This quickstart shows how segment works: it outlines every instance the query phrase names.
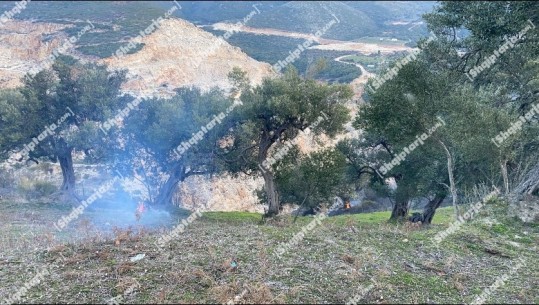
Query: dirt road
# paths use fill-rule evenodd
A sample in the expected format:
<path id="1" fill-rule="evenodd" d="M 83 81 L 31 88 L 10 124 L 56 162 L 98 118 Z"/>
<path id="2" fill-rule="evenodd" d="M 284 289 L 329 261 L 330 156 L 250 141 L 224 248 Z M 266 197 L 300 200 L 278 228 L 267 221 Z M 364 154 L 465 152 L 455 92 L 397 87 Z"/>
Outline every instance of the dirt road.
<path id="1" fill-rule="evenodd" d="M 226 23 L 216 23 L 211 25 L 214 30 L 231 31 L 237 31 L 259 35 L 269 35 L 287 37 L 301 39 L 312 39 L 321 45 L 311 46 L 310 49 L 345 51 L 353 51 L 368 55 L 379 51 L 384 54 L 394 53 L 400 51 L 408 51 L 412 48 L 402 45 L 395 45 L 385 44 L 369 43 L 345 41 L 321 38 L 317 37 L 313 34 L 301 33 L 268 28 L 254 28 L 246 26 L 240 27 L 234 24 Z"/>
<path id="2" fill-rule="evenodd" d="M 360 97 L 364 90 L 364 86 L 367 82 L 369 78 L 374 77 L 375 77 L 375 74 L 368 72 L 361 64 L 342 61 L 342 57 L 343 58 L 349 55 L 346 55 L 335 58 L 334 60 L 345 64 L 355 65 L 357 67 L 361 70 L 361 75 L 350 83 L 352 85 L 355 95 L 353 96 L 357 98 Z"/>
<path id="3" fill-rule="evenodd" d="M 332 39 L 319 38 L 312 34 L 301 33 L 268 28 L 254 28 L 246 26 L 239 27 L 234 24 L 226 23 L 214 23 L 210 26 L 215 30 L 230 31 L 237 31 L 259 35 L 268 35 L 295 38 L 298 39 L 311 39 L 320 44 L 309 48 L 313 49 L 356 52 L 367 55 L 375 53 L 389 54 L 400 51 L 409 51 L 413 49 L 403 45 L 368 43 L 336 40 Z M 361 71 L 361 75 L 350 83 L 354 91 L 354 98 L 359 99 L 364 90 L 364 86 L 369 78 L 376 76 L 368 71 L 360 64 L 341 61 L 346 55 L 335 58 L 334 61 L 357 66 Z"/>

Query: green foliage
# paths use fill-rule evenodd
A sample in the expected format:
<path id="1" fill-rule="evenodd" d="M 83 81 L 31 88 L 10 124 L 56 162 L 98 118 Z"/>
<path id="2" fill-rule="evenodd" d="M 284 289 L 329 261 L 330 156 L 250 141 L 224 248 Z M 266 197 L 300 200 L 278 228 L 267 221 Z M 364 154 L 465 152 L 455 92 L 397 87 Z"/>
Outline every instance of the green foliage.
<path id="1" fill-rule="evenodd" d="M 275 149 L 298 136 L 300 132 L 307 130 L 314 135 L 326 134 L 331 138 L 344 130 L 344 125 L 349 119 L 348 111 L 344 104 L 353 94 L 348 86 L 322 84 L 312 80 L 301 78 L 295 70 L 289 68 L 282 77 L 264 79 L 261 85 L 243 90 L 240 97 L 243 105 L 238 111 L 236 117 L 231 120 L 233 124 L 225 138 L 232 140 L 228 144 L 221 147 L 222 164 L 231 173 L 243 172 L 248 174 L 261 173 L 265 180 L 265 194 L 270 206 L 269 214 L 278 214 L 278 187 L 274 183 L 274 174 L 278 166 L 287 167 L 286 161 L 282 160 L 274 164 L 268 163 L 268 158 Z"/>
<path id="2" fill-rule="evenodd" d="M 297 69 L 301 75 L 320 80 L 329 82 L 348 83 L 360 76 L 360 71 L 357 67 L 343 63 L 334 61 L 335 57 L 350 54 L 350 52 L 309 49 L 302 52 L 299 57 L 290 65 Z M 267 62 L 273 65 L 289 56 L 291 51 L 295 50 L 301 44 L 306 40 L 285 37 L 266 35 L 260 35 L 238 32 L 231 36 L 227 41 L 229 43 L 240 48 L 251 57 L 259 61 Z M 325 67 L 312 76 L 307 73 L 320 59 L 324 59 L 326 63 Z M 224 34 L 224 31 L 213 30 L 208 28 L 206 30 L 218 36 Z M 317 46 L 317 43 L 312 44 Z"/>
<path id="3" fill-rule="evenodd" d="M 320 121 L 320 123 L 310 131 L 316 135 L 324 133 L 332 137 L 344 130 L 344 125 L 349 119 L 348 109 L 342 103 L 352 96 L 349 86 L 320 84 L 312 80 L 303 79 L 293 70 L 289 70 L 281 78 L 265 79 L 261 85 L 242 92 L 241 99 L 244 105 L 237 110 L 236 124 L 230 136 L 235 140 L 231 146 L 224 149 L 228 155 L 229 160 L 236 160 L 240 162 L 230 162 L 229 166 L 235 171 L 250 170 L 259 171 L 257 164 L 267 156 L 259 154 L 259 148 L 267 152 L 272 145 L 286 140 L 295 138 L 299 132 L 309 127 L 315 122 Z"/>
<path id="4" fill-rule="evenodd" d="M 125 81 L 125 71 L 109 72 L 106 66 L 97 64 L 81 64 L 72 57 L 61 55 L 55 61 L 51 68 L 41 71 L 35 75 L 27 74 L 24 78 L 22 87 L 14 91 L 0 92 L 0 105 L 7 104 L 0 113 L 0 122 L 7 123 L 0 126 L 0 159 L 5 159 L 11 156 L 17 157 L 19 161 L 44 158 L 54 162 L 59 161 L 64 175 L 63 190 L 71 189 L 75 182 L 72 160 L 72 152 L 77 150 L 96 160 L 107 157 L 106 149 L 111 140 L 98 131 L 98 123 L 104 121 L 122 99 L 119 96 L 121 84 Z"/>
<path id="5" fill-rule="evenodd" d="M 248 88 L 249 84 L 249 80 L 247 76 L 247 72 L 243 71 L 239 68 L 238 67 L 234 67 L 232 71 L 228 74 L 228 77 L 231 82 L 234 89 L 233 95 L 240 93 L 242 89 Z"/>
<path id="6" fill-rule="evenodd" d="M 21 122 L 24 121 L 24 113 L 17 108 L 20 107 L 25 103 L 23 94 L 16 90 L 11 90 L 0 90 L 0 161 L 7 159 L 14 145 L 19 145 L 27 140 L 25 133 L 25 129 L 21 127 Z M 32 111 L 32 107 L 25 107 L 28 112 Z"/>
<path id="7" fill-rule="evenodd" d="M 35 181 L 24 179 L 18 184 L 18 191 L 25 196 L 26 199 L 32 200 L 47 196 L 53 194 L 57 190 L 57 186 L 50 181 L 40 180 Z"/>
<path id="8" fill-rule="evenodd" d="M 446 182 L 445 156 L 437 140 L 447 141 L 443 133 L 445 126 L 441 126 L 440 117 L 448 124 L 455 123 L 449 118 L 456 106 L 450 104 L 447 93 L 451 89 L 447 84 L 447 79 L 451 79 L 451 75 L 434 75 L 422 62 L 411 62 L 401 68 L 396 77 L 384 83 L 377 91 L 369 93 L 369 104 L 361 109 L 355 122 L 356 126 L 361 127 L 366 131 L 365 143 L 356 143 L 357 147 L 364 147 L 365 151 L 355 158 L 363 161 L 363 165 L 370 165 L 375 169 L 379 169 L 383 164 L 388 163 L 396 156 L 403 153 L 412 143 L 417 142 L 417 137 L 438 125 L 439 127 L 420 145 L 406 154 L 405 159 L 386 174 L 399 180 L 396 194 L 397 200 L 401 199 L 405 201 L 410 198 L 435 191 L 440 188 L 437 182 Z M 367 171 L 372 174 L 373 169 Z"/>
<path id="9" fill-rule="evenodd" d="M 209 174 L 216 171 L 217 162 L 215 161 L 218 142 L 233 112 L 231 99 L 227 98 L 221 90 L 213 89 L 204 94 L 198 88 L 177 88 L 175 96 L 169 99 L 159 99 L 145 100 L 139 104 L 139 109 L 125 118 L 124 126 L 116 136 L 118 143 L 114 153 L 115 157 L 115 168 L 128 175 L 136 173 L 143 178 L 151 190 L 150 198 L 154 197 L 153 192 L 161 188 L 163 184 L 161 173 L 165 173 L 170 177 L 178 177 L 178 182 L 191 175 L 204 173 Z M 189 143 L 189 147 L 181 148 L 183 143 Z"/>
<path id="10" fill-rule="evenodd" d="M 292 203 L 305 206 L 311 208 L 317 207 L 321 204 L 331 205 L 335 196 L 348 198 L 352 195 L 344 175 L 346 164 L 346 159 L 340 152 L 334 149 L 326 149 L 302 156 L 297 162 L 297 164 L 289 163 L 277 172 L 276 177 L 276 181 L 281 193 L 282 202 Z"/>
<path id="11" fill-rule="evenodd" d="M 405 159 L 389 171 L 389 176 L 396 178 L 398 186 L 395 197 L 407 199 L 447 192 L 443 187 L 448 185 L 447 173 L 455 172 L 456 187 L 465 189 L 477 184 L 500 184 L 500 164 L 510 162 L 520 155 L 534 155 L 521 150 L 524 146 L 537 148 L 537 140 L 529 137 L 534 127 L 528 125 L 498 146 L 491 141 L 500 131 L 504 131 L 524 113 L 535 100 L 530 93 L 537 79 L 537 61 L 536 32 L 528 34 L 521 44 L 501 57 L 472 82 L 463 74 L 500 47 L 507 35 L 513 35 L 528 25 L 527 18 L 535 22 L 528 13 L 536 11 L 539 6 L 528 2 L 515 4 L 474 2 L 469 3 L 444 2 L 435 12 L 426 16 L 429 25 L 437 35 L 437 39 L 424 47 L 417 59 L 399 67 L 396 75 L 382 84 L 376 91 L 368 90 L 366 97 L 368 104 L 361 109 L 354 125 L 365 130 L 365 140 L 340 144 L 341 148 L 358 174 L 368 173 L 374 176 L 373 170 L 390 161 L 413 143 L 417 137 L 436 124 L 437 117 L 447 124 L 432 133 L 421 145 L 405 155 Z M 461 30 L 468 30 L 470 34 L 465 40 L 451 35 Z M 468 53 L 461 57 L 456 55 L 455 48 L 463 49 Z M 517 79 L 513 69 L 518 66 L 524 68 Z M 447 169 L 447 158 L 452 160 L 453 169 Z"/>
<path id="12" fill-rule="evenodd" d="M 164 159 L 175 155 L 171 152 L 183 142 L 189 141 L 194 135 L 202 131 L 205 126 L 221 113 L 225 114 L 228 107 L 232 105 L 232 101 L 225 97 L 223 92 L 217 88 L 205 93 L 196 88 L 179 88 L 176 95 L 169 99 L 157 99 L 144 101 L 139 105 L 139 109 L 126 119 L 123 132 L 132 137 L 136 142 L 153 151 Z M 204 152 L 208 144 L 215 139 L 216 132 L 221 124 L 217 119 L 215 126 L 207 129 L 202 140 L 207 141 L 193 146 L 185 152 L 184 156 L 188 157 L 190 153 Z"/>
<path id="13" fill-rule="evenodd" d="M 53 125 L 57 127 L 43 139 L 29 155 L 34 158 L 45 157 L 55 160 L 60 151 L 77 149 L 85 151 L 95 146 L 103 146 L 103 139 L 97 136 L 97 126 L 93 126 L 96 137 L 81 136 L 76 133 L 91 122 L 102 122 L 115 108 L 120 100 L 118 97 L 120 88 L 125 79 L 125 72 L 108 72 L 106 66 L 93 64 L 82 65 L 72 58 L 67 56 L 60 56 L 56 61 L 51 69 L 42 71 L 33 76 L 27 74 L 24 79 L 24 86 L 18 90 L 0 93 L 0 103 L 9 103 L 10 107 L 2 107 L 2 112 L 0 118 L 7 125 L 2 124 L 0 150 L 3 157 L 19 149 L 46 131 L 46 127 Z M 67 147 L 61 146 L 65 142 Z"/>
<path id="14" fill-rule="evenodd" d="M 485 59 L 491 56 L 505 44 L 508 38 L 517 34 L 532 23 L 536 25 L 539 21 L 538 17 L 539 5 L 535 2 L 525 1 L 501 3 L 472 2 L 468 3 L 442 2 L 439 8 L 425 17 L 433 31 L 446 39 L 440 41 L 437 58 L 444 57 L 446 67 L 460 73 L 463 82 L 470 82 L 464 75 L 477 65 L 481 65 Z M 478 106 L 490 119 L 488 126 L 495 134 L 483 133 L 485 137 L 496 135 L 500 132 L 505 131 L 537 102 L 537 91 L 539 67 L 537 41 L 539 33 L 533 28 L 512 47 L 503 52 L 496 60 L 473 79 L 473 89 L 481 101 Z M 499 164 L 491 166 L 488 170 L 484 167 L 473 170 L 489 177 L 492 184 L 500 180 L 500 164 L 507 163 L 509 175 L 515 177 L 525 163 L 536 162 L 536 154 L 539 143 L 536 136 L 538 129 L 538 116 L 535 115 L 531 122 L 523 124 L 522 130 L 506 139 L 496 147 L 492 144 L 488 147 L 480 144 L 465 152 L 467 158 L 478 160 L 485 157 L 497 159 Z M 468 31 L 469 36 L 464 39 L 457 39 L 451 34 L 444 37 L 448 30 L 457 34 Z M 456 49 L 462 49 L 465 53 L 461 58 L 450 51 Z M 473 138 L 472 134 L 481 135 L 478 131 L 464 135 Z"/>

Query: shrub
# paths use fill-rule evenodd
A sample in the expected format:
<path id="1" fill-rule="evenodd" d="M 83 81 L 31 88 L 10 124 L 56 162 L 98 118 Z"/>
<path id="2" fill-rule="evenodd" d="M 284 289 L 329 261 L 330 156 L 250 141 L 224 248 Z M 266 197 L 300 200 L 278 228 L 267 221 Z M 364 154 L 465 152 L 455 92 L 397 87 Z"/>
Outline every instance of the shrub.
<path id="1" fill-rule="evenodd" d="M 52 183 L 48 181 L 42 180 L 33 181 L 28 179 L 22 179 L 18 186 L 18 191 L 27 199 L 35 199 L 50 195 L 57 190 L 57 186 Z"/>
<path id="2" fill-rule="evenodd" d="M 376 202 L 369 200 L 363 200 L 360 206 L 362 211 L 366 211 L 375 210 L 377 209 L 378 205 Z"/>
<path id="3" fill-rule="evenodd" d="M 34 184 L 34 191 L 38 193 L 39 196 L 47 196 L 53 193 L 57 190 L 57 186 L 55 186 L 52 182 L 46 181 L 36 181 Z"/>
<path id="4" fill-rule="evenodd" d="M 41 171 L 46 174 L 52 172 L 53 168 L 52 163 L 42 162 L 37 165 L 37 169 Z"/>

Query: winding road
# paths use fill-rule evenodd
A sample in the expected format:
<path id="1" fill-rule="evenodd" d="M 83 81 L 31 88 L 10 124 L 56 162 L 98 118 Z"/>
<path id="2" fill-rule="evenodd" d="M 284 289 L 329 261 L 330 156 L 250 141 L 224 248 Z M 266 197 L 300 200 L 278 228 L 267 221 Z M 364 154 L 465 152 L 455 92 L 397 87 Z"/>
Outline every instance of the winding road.
<path id="1" fill-rule="evenodd" d="M 367 55 L 379 52 L 383 54 L 388 54 L 400 51 L 405 51 L 413 49 L 403 45 L 370 43 L 336 40 L 317 37 L 311 34 L 287 31 L 269 28 L 254 28 L 247 26 L 243 26 L 239 27 L 234 24 L 220 22 L 210 25 L 213 29 L 226 31 L 229 30 L 237 31 L 259 35 L 268 35 L 286 37 L 300 39 L 312 39 L 320 44 L 308 48 L 311 49 L 358 52 Z M 335 61 L 347 64 L 354 65 L 360 69 L 361 75 L 350 83 L 354 91 L 354 98 L 360 97 L 364 90 L 364 86 L 370 78 L 376 75 L 367 71 L 361 64 L 342 61 L 342 58 L 350 55 L 344 55 L 334 59 Z"/>
<path id="2" fill-rule="evenodd" d="M 367 55 L 379 52 L 383 54 L 388 54 L 400 51 L 408 51 L 413 49 L 404 45 L 394 44 L 360 42 L 329 39 L 316 36 L 312 34 L 288 31 L 270 28 L 255 28 L 244 25 L 244 26 L 239 27 L 235 24 L 221 22 L 210 25 L 214 30 L 229 31 L 236 31 L 254 34 L 257 35 L 266 35 L 286 37 L 300 39 L 312 39 L 320 45 L 310 46 L 309 49 L 331 50 L 340 51 L 349 51 L 358 52 Z"/>
<path id="3" fill-rule="evenodd" d="M 349 56 L 350 55 L 343 55 L 345 56 L 341 56 L 334 59 L 335 61 L 347 64 L 354 65 L 360 69 L 361 73 L 361 75 L 350 83 L 354 91 L 354 97 L 360 97 L 362 94 L 364 90 L 364 85 L 367 83 L 368 79 L 375 76 L 375 74 L 368 72 L 361 64 L 342 61 L 342 58 Z"/>

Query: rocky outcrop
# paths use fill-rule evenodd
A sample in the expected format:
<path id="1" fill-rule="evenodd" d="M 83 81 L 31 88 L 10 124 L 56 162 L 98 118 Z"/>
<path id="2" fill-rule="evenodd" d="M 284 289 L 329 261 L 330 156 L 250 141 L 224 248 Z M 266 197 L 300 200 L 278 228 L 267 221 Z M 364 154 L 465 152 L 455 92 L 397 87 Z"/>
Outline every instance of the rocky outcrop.
<path id="1" fill-rule="evenodd" d="M 237 178 L 227 176 L 223 176 L 210 178 L 200 177 L 191 177 L 181 184 L 176 199 L 185 208 L 193 210 L 198 209 L 205 211 L 228 211 L 263 212 L 264 206 L 257 203 L 258 200 L 254 192 L 257 188 L 261 188 L 263 184 L 262 179 L 243 175 Z"/>
<path id="2" fill-rule="evenodd" d="M 26 21 L 18 21 L 14 20 L 6 22 L 0 29 L 0 88 L 13 88 L 21 85 L 21 78 L 33 68 L 41 65 L 54 50 L 62 45 L 67 36 L 61 31 L 70 26 L 50 23 L 34 23 Z"/>
<path id="3" fill-rule="evenodd" d="M 245 70 L 253 83 L 260 83 L 262 78 L 274 75 L 269 64 L 256 61 L 237 48 L 230 45 L 223 38 L 215 36 L 202 30 L 189 22 L 179 19 L 165 19 L 154 32 L 138 41 L 144 45 L 140 51 L 119 57 L 115 56 L 102 60 L 113 68 L 129 70 L 128 75 L 129 80 L 125 85 L 125 90 L 146 96 L 151 95 L 157 91 L 164 91 L 181 86 L 195 86 L 205 89 L 215 86 L 226 89 L 230 88 L 227 75 L 235 66 Z"/>

